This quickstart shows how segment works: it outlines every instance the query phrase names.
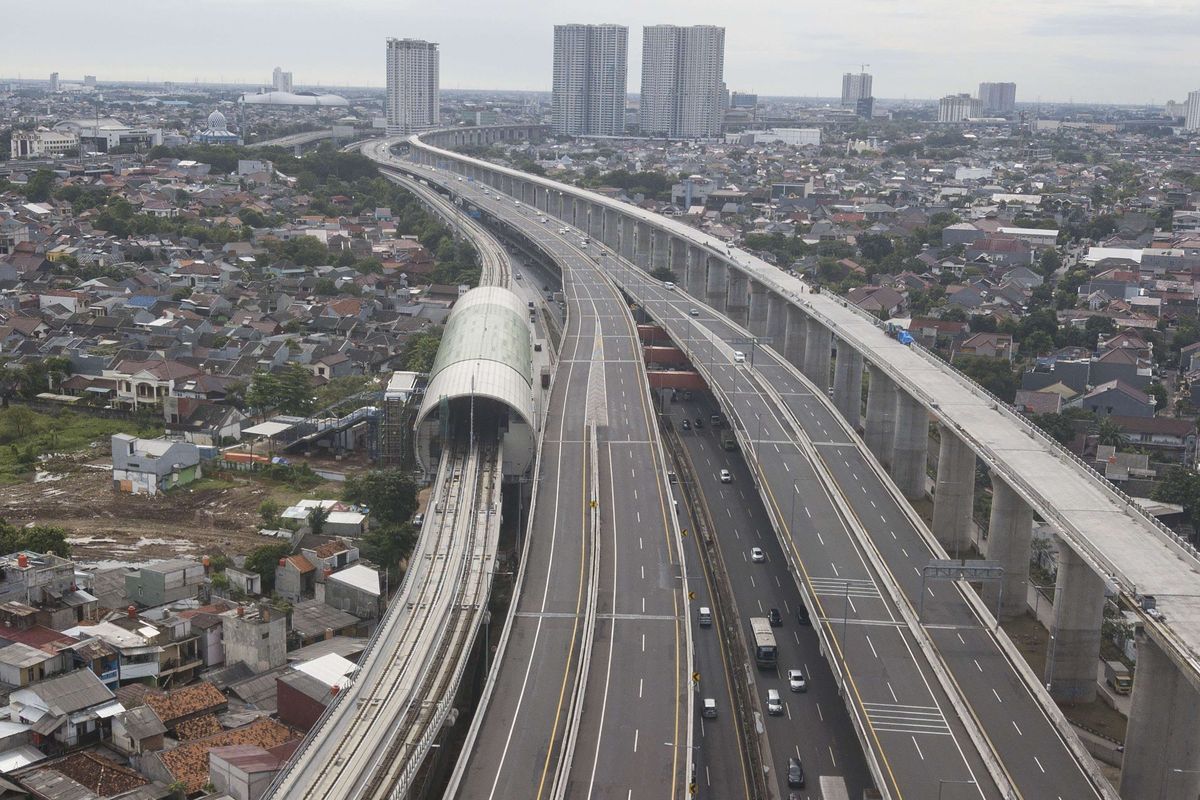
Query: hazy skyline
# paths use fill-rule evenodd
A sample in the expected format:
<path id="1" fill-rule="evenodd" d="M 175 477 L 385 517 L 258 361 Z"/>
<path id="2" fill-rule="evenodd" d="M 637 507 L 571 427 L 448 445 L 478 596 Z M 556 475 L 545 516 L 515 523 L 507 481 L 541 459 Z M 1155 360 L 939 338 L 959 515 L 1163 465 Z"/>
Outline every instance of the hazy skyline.
<path id="1" fill-rule="evenodd" d="M 1016 81 L 1018 102 L 1053 101 L 1136 103 L 1183 101 L 1188 91 L 1200 88 L 1200 69 L 1190 48 L 1200 37 L 1200 15 L 1194 1 L 1168 0 L 1012 0 L 989 14 L 961 0 L 922 0 L 904 5 L 893 0 L 866 0 L 819 9 L 773 0 L 755 6 L 705 0 L 599 4 L 564 0 L 549 10 L 472 1 L 440 4 L 359 0 L 334 8 L 325 0 L 199 0 L 190 4 L 146 4 L 124 0 L 100 4 L 61 0 L 52 18 L 39 15 L 38 26 L 57 26 L 45 36 L 17 36 L 21 23 L 7 25 L 0 75 L 43 79 L 54 70 L 70 81 L 92 73 L 105 80 L 168 80 L 268 84 L 275 65 L 294 72 L 296 86 L 383 86 L 386 36 L 426 39 L 441 44 L 442 88 L 550 90 L 554 23 L 619 23 L 630 27 L 628 88 L 640 86 L 641 26 L 658 23 L 723 25 L 726 29 L 725 77 L 729 89 L 769 95 L 837 97 L 842 73 L 868 63 L 877 97 L 935 98 L 953 92 L 975 92 L 980 81 Z"/>

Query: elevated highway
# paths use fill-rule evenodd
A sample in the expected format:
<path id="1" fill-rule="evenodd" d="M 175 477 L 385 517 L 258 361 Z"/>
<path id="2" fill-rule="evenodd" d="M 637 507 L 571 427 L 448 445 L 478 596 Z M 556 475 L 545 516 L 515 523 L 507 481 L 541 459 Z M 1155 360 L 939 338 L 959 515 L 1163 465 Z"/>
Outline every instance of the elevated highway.
<path id="1" fill-rule="evenodd" d="M 995 501 L 987 555 L 1004 569 L 1004 582 L 987 589 L 1002 619 L 1022 612 L 1032 519 L 1034 514 L 1052 523 L 1061 540 L 1060 590 L 1064 603 L 1045 680 L 1054 696 L 1070 702 L 1094 694 L 1094 662 L 1099 646 L 1100 613 L 1106 583 L 1119 592 L 1124 606 L 1139 615 L 1139 665 L 1121 789 L 1129 797 L 1200 793 L 1200 733 L 1173 709 L 1200 708 L 1200 564 L 1196 551 L 1016 413 L 931 354 L 884 337 L 876 320 L 832 296 L 813 293 L 802 281 L 691 227 L 585 190 L 457 154 L 440 146 L 445 142 L 474 142 L 461 128 L 452 134 L 432 133 L 408 141 L 414 161 L 450 169 L 582 230 L 643 271 L 662 266 L 682 275 L 681 288 L 754 336 L 772 339 L 783 360 L 801 371 L 820 390 L 832 389 L 842 414 L 860 407 L 864 369 L 870 377 L 864 440 L 906 498 L 924 494 L 926 419 L 938 424 L 946 469 L 938 475 L 933 532 L 948 553 L 964 549 L 973 489 L 958 478 L 978 458 L 992 471 Z M 1045 694 L 1034 691 L 1034 700 L 1052 717 Z M 492 134 L 475 133 L 485 143 Z"/>

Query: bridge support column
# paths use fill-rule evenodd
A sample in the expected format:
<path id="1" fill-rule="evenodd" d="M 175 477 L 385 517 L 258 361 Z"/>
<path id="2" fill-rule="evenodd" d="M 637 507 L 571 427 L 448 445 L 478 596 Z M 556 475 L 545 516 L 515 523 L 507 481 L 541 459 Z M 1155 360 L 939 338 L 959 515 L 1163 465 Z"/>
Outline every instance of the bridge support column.
<path id="1" fill-rule="evenodd" d="M 669 235 L 664 231 L 653 228 L 651 236 L 652 249 L 651 258 L 652 269 L 667 268 L 670 262 L 669 251 Z"/>
<path id="2" fill-rule="evenodd" d="M 946 426 L 940 426 L 940 440 L 933 514 L 932 532 L 951 557 L 959 557 L 967 548 L 970 542 L 970 528 L 972 521 L 976 458 L 971 448 Z"/>
<path id="3" fill-rule="evenodd" d="M 1195 722 L 1200 716 L 1200 694 L 1156 642 L 1143 632 L 1137 635 L 1137 671 L 1126 735 L 1120 790 L 1122 798 L 1159 798 L 1172 799 L 1200 797 L 1200 726 Z"/>
<path id="4" fill-rule="evenodd" d="M 646 271 L 650 271 L 652 257 L 652 229 L 647 223 L 635 222 L 635 264 Z"/>
<path id="5" fill-rule="evenodd" d="M 586 235 L 587 229 L 587 209 L 588 205 L 586 201 L 578 198 L 572 198 L 573 209 L 572 226 L 582 230 Z"/>
<path id="6" fill-rule="evenodd" d="M 1051 637 L 1046 663 L 1045 682 L 1052 697 L 1058 702 L 1089 703 L 1096 699 L 1097 687 L 1097 669 L 1101 640 L 1101 628 L 1105 598 L 1104 580 L 1061 538 L 1058 542 L 1058 566 Z"/>
<path id="7" fill-rule="evenodd" d="M 603 213 L 603 227 L 602 240 L 607 247 L 614 252 L 619 252 L 620 238 L 620 217 L 617 211 L 606 208 Z"/>
<path id="8" fill-rule="evenodd" d="M 706 261 L 707 265 L 705 291 L 706 303 L 719 312 L 724 312 L 727 291 L 728 269 L 726 263 L 717 258 L 707 256 Z"/>
<path id="9" fill-rule="evenodd" d="M 589 222 L 587 230 L 591 238 L 599 241 L 603 241 L 603 216 L 604 210 L 602 206 L 588 203 Z"/>
<path id="10" fill-rule="evenodd" d="M 883 466 L 890 467 L 892 460 L 892 452 L 895 427 L 895 416 L 898 390 L 893 381 L 879 368 L 873 365 L 868 365 L 869 379 L 868 396 L 864 434 L 865 443 Z"/>
<path id="11" fill-rule="evenodd" d="M 832 332 L 815 319 L 809 318 L 807 322 L 803 372 L 816 386 L 819 391 L 826 392 L 830 385 L 830 369 L 832 341 Z"/>
<path id="12" fill-rule="evenodd" d="M 734 323 L 747 328 L 750 285 L 750 280 L 746 274 L 736 269 L 728 269 L 728 284 L 725 309 L 726 314 Z"/>
<path id="13" fill-rule="evenodd" d="M 902 390 L 897 393 L 897 407 L 891 473 L 895 482 L 906 498 L 913 500 L 925 497 L 927 482 L 927 449 L 929 432 L 928 413 L 920 401 Z"/>
<path id="14" fill-rule="evenodd" d="M 703 301 L 705 296 L 706 262 L 707 256 L 703 249 L 688 245 L 686 257 L 686 275 L 685 279 L 686 291 L 693 297 Z"/>
<path id="15" fill-rule="evenodd" d="M 1027 605 L 1027 589 L 1032 527 L 1032 508 L 999 475 L 992 473 L 993 495 L 986 552 L 987 558 L 998 562 L 1005 569 L 1002 582 L 988 582 L 983 584 L 983 599 L 995 614 L 999 598 L 999 619 L 1004 620 L 1011 619 L 1023 614 Z M 997 598 L 1001 585 L 1003 589 L 1003 597 Z"/>
<path id="16" fill-rule="evenodd" d="M 636 236 L 635 231 L 635 222 L 633 218 L 624 215 L 621 219 L 620 248 L 619 252 L 622 258 L 632 263 L 634 261 Z"/>
<path id="17" fill-rule="evenodd" d="M 766 334 L 771 340 L 770 346 L 779 354 L 784 355 L 787 324 L 787 310 L 789 305 L 785 299 L 779 295 L 772 293 L 768 293 Z"/>
<path id="18" fill-rule="evenodd" d="M 687 292 L 688 245 L 685 240 L 672 236 L 668 238 L 669 260 L 669 267 L 676 276 L 676 282 L 682 284 L 678 290 Z"/>
<path id="19" fill-rule="evenodd" d="M 804 357 L 807 327 L 807 316 L 798 306 L 786 304 L 786 322 L 785 339 L 782 351 L 785 358 L 790 364 L 798 369 L 803 370 Z"/>
<path id="20" fill-rule="evenodd" d="M 748 314 L 748 328 L 753 336 L 760 337 L 767 336 L 769 293 L 766 285 L 750 279 L 749 309 Z"/>
<path id="21" fill-rule="evenodd" d="M 843 340 L 838 340 L 834 373 L 834 404 L 852 427 L 857 428 L 860 422 L 861 414 L 863 357 Z"/>

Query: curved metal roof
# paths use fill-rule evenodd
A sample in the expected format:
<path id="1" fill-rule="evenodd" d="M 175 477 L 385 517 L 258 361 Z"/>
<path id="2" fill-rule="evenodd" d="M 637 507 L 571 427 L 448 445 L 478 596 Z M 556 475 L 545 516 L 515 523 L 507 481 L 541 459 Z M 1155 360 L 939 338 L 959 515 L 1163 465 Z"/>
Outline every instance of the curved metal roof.
<path id="1" fill-rule="evenodd" d="M 494 399 L 510 407 L 528 423 L 533 419 L 532 401 L 531 346 L 526 306 L 516 294 L 501 287 L 481 287 L 469 291 L 459 299 L 450 313 L 417 420 L 417 426 L 445 398 L 474 396 Z"/>

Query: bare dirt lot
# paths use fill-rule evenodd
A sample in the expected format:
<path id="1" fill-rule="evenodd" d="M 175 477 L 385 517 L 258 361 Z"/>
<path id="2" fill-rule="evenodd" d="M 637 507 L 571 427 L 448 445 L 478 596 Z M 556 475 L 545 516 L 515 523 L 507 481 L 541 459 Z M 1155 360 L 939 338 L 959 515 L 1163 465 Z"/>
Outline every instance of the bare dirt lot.
<path id="1" fill-rule="evenodd" d="M 15 525 L 36 524 L 60 526 L 68 531 L 74 559 L 83 563 L 128 563 L 180 556 L 198 556 L 204 554 L 245 555 L 258 546 L 274 541 L 257 532 L 262 523 L 259 505 L 269 497 L 283 507 L 305 497 L 338 497 L 341 484 L 329 480 L 313 489 L 301 491 L 284 485 L 236 476 L 206 477 L 191 487 L 183 487 L 155 497 L 122 494 L 112 488 L 109 459 L 76 461 L 66 458 L 41 465 L 35 482 L 0 486 L 0 516 Z M 314 469 L 330 468 L 343 472 L 355 465 L 311 463 Z"/>

